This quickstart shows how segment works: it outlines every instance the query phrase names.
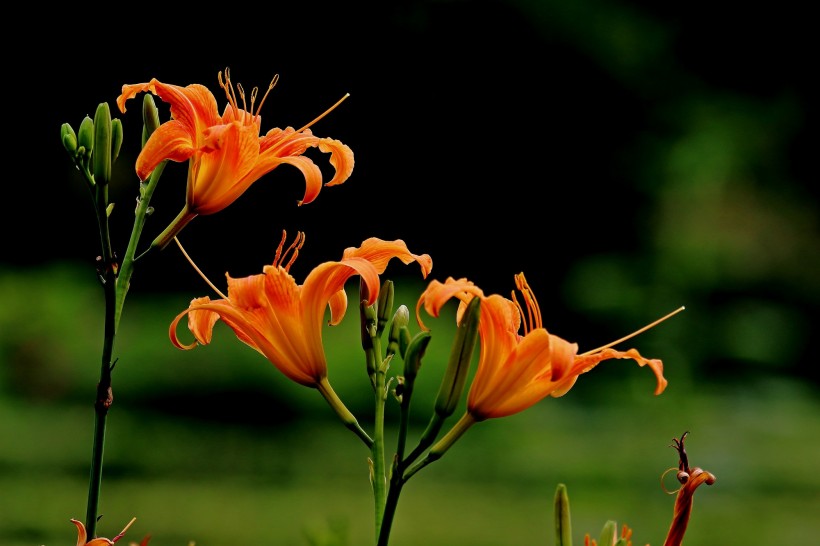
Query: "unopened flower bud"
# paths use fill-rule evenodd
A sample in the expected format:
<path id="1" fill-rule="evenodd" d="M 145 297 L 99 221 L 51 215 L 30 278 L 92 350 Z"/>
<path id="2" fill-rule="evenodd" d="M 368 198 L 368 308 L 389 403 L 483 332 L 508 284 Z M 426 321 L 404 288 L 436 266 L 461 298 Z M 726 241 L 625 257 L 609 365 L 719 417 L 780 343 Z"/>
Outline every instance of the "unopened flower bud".
<path id="1" fill-rule="evenodd" d="M 393 317 L 393 318 L 388 336 L 388 343 L 386 351 L 388 355 L 394 354 L 400 350 L 400 346 L 402 335 L 402 330 L 407 331 L 407 326 L 409 322 L 409 310 L 405 305 L 401 305 L 397 310 Z M 409 332 L 407 332 L 407 336 L 409 336 Z"/>
<path id="2" fill-rule="evenodd" d="M 394 285 L 392 281 L 386 280 L 383 284 L 379 294 L 379 297 L 377 305 L 377 314 L 378 318 L 377 327 L 377 335 L 381 335 L 389 319 L 390 315 L 393 311 L 394 299 Z"/>
<path id="3" fill-rule="evenodd" d="M 72 127 L 67 122 L 61 125 L 61 141 L 66 150 L 73 156 L 75 156 L 78 148 L 78 144 L 77 137 Z"/>
<path id="4" fill-rule="evenodd" d="M 112 133 L 110 109 L 107 103 L 101 103 L 97 108 L 94 119 L 94 140 L 92 156 L 92 163 L 95 182 L 104 185 L 110 181 L 111 173 L 111 163 Z"/>
<path id="5" fill-rule="evenodd" d="M 143 117 L 143 124 L 142 145 L 143 147 L 150 136 L 160 125 L 158 110 L 151 94 L 148 93 L 144 96 L 142 113 Z"/>
<path id="6" fill-rule="evenodd" d="M 111 162 L 114 163 L 118 157 L 124 138 L 122 123 L 120 119 L 114 118 L 111 122 L 112 135 L 111 156 Z"/>
<path id="7" fill-rule="evenodd" d="M 557 486 L 554 502 L 554 514 L 555 520 L 556 542 L 556 546 L 568 546 L 572 544 L 572 536 L 570 507 L 566 485 L 562 483 Z"/>
<path id="8" fill-rule="evenodd" d="M 80 124 L 77 137 L 79 147 L 83 148 L 86 154 L 92 153 L 94 145 L 94 121 L 87 115 Z"/>
<path id="9" fill-rule="evenodd" d="M 404 370 L 403 375 L 406 383 L 411 389 L 415 378 L 421 366 L 421 361 L 425 353 L 432 336 L 429 332 L 420 332 L 409 342 L 404 361 Z"/>

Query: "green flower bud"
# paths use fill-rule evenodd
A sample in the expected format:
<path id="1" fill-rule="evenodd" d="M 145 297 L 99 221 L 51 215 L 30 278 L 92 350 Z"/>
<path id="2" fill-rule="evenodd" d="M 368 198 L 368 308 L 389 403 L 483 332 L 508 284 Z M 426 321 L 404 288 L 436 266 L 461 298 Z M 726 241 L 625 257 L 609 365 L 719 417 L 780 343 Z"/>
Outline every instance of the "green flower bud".
<path id="1" fill-rule="evenodd" d="M 72 127 L 68 123 L 64 123 L 61 127 L 61 141 L 66 150 L 73 156 L 77 154 L 78 144 L 77 137 Z"/>
<path id="2" fill-rule="evenodd" d="M 442 417 L 447 417 L 452 414 L 460 400 L 469 370 L 472 357 L 478 336 L 478 325 L 480 313 L 480 298 L 475 297 L 469 303 L 459 324 L 451 351 L 449 362 L 436 399 L 435 406 L 436 413 Z"/>
<path id="3" fill-rule="evenodd" d="M 112 165 L 118 157 L 124 138 L 122 121 L 116 118 L 111 120 L 112 135 L 111 158 Z"/>
<path id="4" fill-rule="evenodd" d="M 617 533 L 617 524 L 614 520 L 610 520 L 605 523 L 599 538 L 598 544 L 615 544 Z"/>
<path id="5" fill-rule="evenodd" d="M 428 345 L 432 338 L 431 332 L 420 332 L 409 343 L 404 360 L 404 370 L 403 375 L 407 385 L 412 386 L 415 378 L 421 366 L 423 357 L 426 351 Z"/>
<path id="6" fill-rule="evenodd" d="M 87 115 L 80 124 L 77 136 L 79 148 L 80 147 L 84 148 L 86 154 L 92 154 L 94 143 L 94 121 Z"/>
<path id="7" fill-rule="evenodd" d="M 94 119 L 94 142 L 92 156 L 92 170 L 95 180 L 99 184 L 105 185 L 110 181 L 111 173 L 111 163 L 112 133 L 110 109 L 107 103 L 101 103 L 98 107 Z"/>
<path id="8" fill-rule="evenodd" d="M 142 113 L 143 119 L 142 145 L 143 147 L 153 133 L 160 125 L 158 110 L 154 101 L 152 94 L 146 93 L 144 96 Z"/>
<path id="9" fill-rule="evenodd" d="M 402 330 L 407 330 L 407 326 L 409 322 L 409 310 L 405 305 L 401 305 L 397 310 L 393 318 L 388 336 L 388 343 L 386 351 L 388 355 L 392 355 L 401 349 L 400 348 L 401 334 Z"/>
<path id="10" fill-rule="evenodd" d="M 402 358 L 405 358 L 411 339 L 410 333 L 408 327 L 400 328 L 399 335 L 399 351 Z"/>
<path id="11" fill-rule="evenodd" d="M 572 536 L 569 501 L 566 486 L 565 484 L 559 484 L 556 490 L 554 505 L 554 512 L 556 536 L 556 546 L 572 546 Z"/>

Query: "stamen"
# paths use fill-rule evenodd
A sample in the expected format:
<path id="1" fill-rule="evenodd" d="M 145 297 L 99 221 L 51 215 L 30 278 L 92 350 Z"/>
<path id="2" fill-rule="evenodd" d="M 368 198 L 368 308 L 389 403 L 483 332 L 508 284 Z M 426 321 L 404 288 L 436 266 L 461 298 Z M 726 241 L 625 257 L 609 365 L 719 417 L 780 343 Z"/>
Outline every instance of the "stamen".
<path id="1" fill-rule="evenodd" d="M 279 78 L 278 74 L 273 77 L 271 82 L 270 82 L 269 86 L 261 100 L 254 115 L 258 115 L 261 110 L 262 106 L 270 92 L 275 86 L 277 83 Z"/>
<path id="2" fill-rule="evenodd" d="M 304 232 L 297 232 L 296 238 L 290 246 L 283 252 L 284 244 L 286 240 L 286 231 L 283 230 L 282 238 L 277 248 L 273 263 L 273 267 L 282 267 L 285 271 L 289 271 L 289 269 L 295 261 L 298 256 L 299 251 L 305 243 L 305 236 Z M 288 261 L 283 266 L 282 262 L 286 260 Z"/>
<path id="3" fill-rule="evenodd" d="M 539 305 L 532 290 L 528 284 L 523 273 L 515 275 L 516 288 L 521 292 L 527 306 L 528 314 L 528 332 L 535 329 L 542 328 L 543 323 Z"/>
<path id="4" fill-rule="evenodd" d="M 685 306 L 681 306 L 680 308 L 653 322 L 628 335 L 610 343 L 592 350 L 583 353 L 579 356 L 589 355 L 614 346 L 635 336 L 646 331 L 677 314 L 685 309 Z"/>
<path id="5" fill-rule="evenodd" d="M 227 300 L 228 299 L 207 277 L 198 267 L 190 257 L 181 244 L 177 237 L 174 237 L 174 240 L 180 249 L 184 256 L 194 269 L 205 281 L 220 297 Z"/>
<path id="6" fill-rule="evenodd" d="M 292 253 L 291 257 L 287 263 L 284 268 L 287 272 L 291 266 L 295 261 L 298 256 L 299 251 L 304 244 L 305 240 L 305 236 L 304 232 L 297 232 L 297 237 L 285 253 Z"/>
<path id="7" fill-rule="evenodd" d="M 124 536 L 125 533 L 136 520 L 138 518 L 134 517 L 132 519 L 119 534 L 112 539 L 111 542 L 115 543 Z"/>
<path id="8" fill-rule="evenodd" d="M 304 126 L 296 132 L 299 133 L 310 127 L 316 123 L 328 114 L 333 110 L 351 95 L 348 92 L 332 106 L 328 109 L 322 114 L 309 123 Z"/>
<path id="9" fill-rule="evenodd" d="M 230 79 L 229 70 L 227 67 L 225 70 L 225 78 L 223 82 L 221 70 L 218 74 L 218 79 L 220 87 L 222 87 L 226 94 L 227 99 L 230 105 L 236 110 L 238 110 L 238 104 Z"/>
<path id="10" fill-rule="evenodd" d="M 245 94 L 243 87 L 240 83 L 236 83 L 236 88 L 241 99 L 243 104 L 242 110 L 247 111 L 246 95 Z"/>
<path id="11" fill-rule="evenodd" d="M 688 457 L 685 450 L 684 445 L 684 441 L 685 437 L 690 433 L 686 430 L 680 438 L 681 439 L 673 438 L 674 444 L 669 445 L 674 448 L 678 451 L 679 455 L 679 469 L 688 473 L 692 473 L 689 467 Z"/>
<path id="12" fill-rule="evenodd" d="M 279 267 L 283 246 L 285 242 L 286 238 L 286 232 L 284 229 L 282 233 L 282 238 L 278 246 L 274 257 L 273 264 L 274 267 Z"/>
<path id="13" fill-rule="evenodd" d="M 252 113 L 255 101 L 258 94 L 258 87 L 255 86 L 252 90 L 251 94 L 250 103 L 250 108 L 248 112 Z"/>

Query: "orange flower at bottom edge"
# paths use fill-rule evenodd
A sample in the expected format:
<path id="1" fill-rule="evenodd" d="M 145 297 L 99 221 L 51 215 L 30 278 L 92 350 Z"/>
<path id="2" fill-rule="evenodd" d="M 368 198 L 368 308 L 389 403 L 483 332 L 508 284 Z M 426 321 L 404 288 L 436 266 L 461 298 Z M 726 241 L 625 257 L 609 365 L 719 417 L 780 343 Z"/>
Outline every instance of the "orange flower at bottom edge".
<path id="1" fill-rule="evenodd" d="M 608 346 L 578 355 L 578 346 L 548 332 L 543 326 L 539 306 L 522 272 L 514 277 L 524 300 L 524 305 L 519 304 L 513 292 L 513 300 L 497 295 L 485 296 L 482 290 L 466 279 L 448 278 L 444 284 L 433 280 L 418 301 L 416 313 L 420 327 L 425 328 L 419 316 L 422 305 L 430 316 L 438 317 L 441 308 L 450 299 L 454 297 L 460 300 L 458 320 L 472 297 L 481 297 L 481 313 L 479 323 L 480 349 L 479 364 L 468 395 L 467 412 L 474 422 L 512 415 L 528 408 L 547 396 L 560 397 L 570 390 L 579 376 L 589 371 L 602 361 L 612 359 L 634 359 L 640 366 L 649 365 L 657 379 L 655 394 L 661 394 L 667 385 L 661 360 L 644 358 L 634 349 L 619 352 Z M 523 321 L 523 335 L 519 334 Z"/>
<path id="2" fill-rule="evenodd" d="M 377 300 L 380 288 L 379 278 L 393 257 L 407 264 L 418 262 L 425 278 L 433 266 L 430 256 L 412 254 L 402 240 L 386 241 L 376 238 L 366 239 L 360 247 L 347 247 L 341 260 L 322 263 L 310 272 L 302 285 L 298 284 L 288 272 L 304 242 L 301 232 L 290 247 L 283 251 L 284 233 L 273 263 L 263 268 L 263 273 L 242 278 L 233 278 L 228 275 L 228 297 L 213 301 L 208 297 L 194 299 L 187 310 L 180 313 L 171 323 L 169 333 L 172 343 L 178 348 L 187 350 L 210 343 L 214 324 L 220 319 L 231 328 L 239 339 L 262 354 L 284 374 L 297 383 L 311 387 L 322 386 L 327 375 L 327 366 L 322 340 L 325 311 L 330 308 L 330 325 L 336 325 L 341 321 L 347 309 L 347 297 L 343 287 L 349 278 L 358 273 L 367 292 L 369 306 Z M 188 327 L 196 339 L 192 344 L 184 344 L 177 337 L 177 325 L 184 315 L 188 315 Z"/>
<path id="3" fill-rule="evenodd" d="M 689 432 L 685 432 L 680 439 L 674 438 L 672 447 L 675 447 L 679 454 L 678 479 L 682 486 L 678 489 L 673 514 L 673 519 L 663 546 L 680 546 L 688 526 L 692 510 L 695 490 L 702 484 L 713 485 L 716 481 L 715 475 L 698 467 L 690 467 L 687 455 L 684 446 L 684 440 Z"/>
<path id="4" fill-rule="evenodd" d="M 600 545 L 603 546 L 613 546 L 619 543 L 619 541 L 626 544 L 626 546 L 632 546 L 632 542 L 631 538 L 633 533 L 631 528 L 624 524 L 622 527 L 620 537 L 614 536 L 612 545 Z M 587 533 L 584 538 L 584 546 L 599 546 L 596 540 L 590 537 Z M 649 546 L 648 544 L 645 546 Z"/>
<path id="5" fill-rule="evenodd" d="M 85 526 L 81 521 L 74 519 L 69 520 L 77 527 L 78 535 L 77 546 L 112 546 L 123 537 L 125 533 L 137 518 L 132 518 L 132 519 L 119 534 L 112 539 L 104 538 L 95 538 L 87 542 L 87 532 Z M 140 546 L 146 546 L 150 537 L 146 537 L 140 544 Z"/>

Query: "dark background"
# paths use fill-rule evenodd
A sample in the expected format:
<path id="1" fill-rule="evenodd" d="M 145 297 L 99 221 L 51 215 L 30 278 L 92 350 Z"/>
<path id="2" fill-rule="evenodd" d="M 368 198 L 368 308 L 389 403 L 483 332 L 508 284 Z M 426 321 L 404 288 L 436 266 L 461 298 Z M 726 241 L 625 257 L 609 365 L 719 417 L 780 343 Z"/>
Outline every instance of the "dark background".
<path id="1" fill-rule="evenodd" d="M 282 230 L 307 232 L 307 245 L 292 272 L 300 280 L 310 268 L 371 236 L 404 239 L 413 251 L 432 254 L 434 278 L 467 276 L 489 292 L 509 293 L 514 273 L 525 271 L 544 309 L 546 326 L 586 344 L 621 335 L 681 305 L 688 305 L 693 337 L 721 335 L 697 357 L 722 360 L 721 370 L 747 369 L 750 362 L 817 380 L 807 344 L 817 333 L 817 190 L 811 121 L 816 114 L 810 17 L 791 3 L 757 7 L 704 2 L 681 5 L 594 2 L 564 3 L 523 1 L 412 2 L 376 8 L 348 4 L 272 5 L 245 13 L 141 5 L 124 7 L 121 15 L 91 7 L 50 13 L 7 44 L 7 169 L 2 260 L 7 267 L 33 267 L 68 259 L 92 266 L 98 243 L 87 191 L 60 148 L 59 129 L 64 121 L 75 127 L 104 100 L 123 121 L 127 138 L 111 193 L 118 206 L 112 218 L 115 248 L 125 250 L 138 179 L 130 173 L 141 130 L 139 99 L 121 116 L 114 103 L 122 84 L 149 81 L 208 85 L 224 108 L 216 73 L 229 66 L 235 82 L 264 89 L 275 73 L 281 78 L 262 109 L 262 129 L 304 125 L 346 93 L 352 96 L 313 128 L 316 135 L 336 138 L 353 148 L 357 164 L 347 184 L 324 189 L 313 204 L 295 207 L 305 188 L 299 172 L 286 166 L 274 170 L 221 214 L 197 218 L 179 237 L 200 266 L 212 279 L 253 274 L 271 260 Z M 202 283 L 173 247 L 134 276 L 132 291 L 200 290 Z M 156 211 L 143 236 L 147 244 L 182 207 L 186 165 L 170 164 L 153 201 Z M 751 349 L 745 340 L 774 327 L 786 337 Z M 585 326 L 598 326 L 604 330 L 586 338 Z M 318 153 L 313 156 L 324 169 L 328 164 Z M 737 339 L 726 347 L 726 331 Z M 720 323 L 703 325 L 702 316 Z"/>
<path id="2" fill-rule="evenodd" d="M 651 374 L 627 361 L 606 362 L 580 380 L 564 398 L 547 400 L 520 414 L 478 426 L 402 495 L 395 545 L 546 544 L 553 531 L 549 502 L 558 480 L 570 486 L 575 533 L 594 532 L 609 518 L 634 526 L 636 541 L 661 543 L 674 501 L 658 490 L 658 475 L 678 458 L 667 443 L 687 429 L 690 459 L 720 477 L 715 488 L 701 488 L 686 541 L 705 546 L 743 543 L 802 544 L 816 537 L 819 367 L 812 342 L 819 337 L 820 278 L 816 146 L 816 20 L 797 1 L 766 4 L 506 0 L 357 4 L 174 5 L 169 3 L 16 5 L 4 32 L 5 161 L 0 272 L 0 492 L 0 542 L 14 546 L 63 543 L 75 534 L 67 519 L 85 513 L 94 384 L 98 381 L 103 305 L 94 269 L 99 239 L 87 190 L 59 143 L 60 124 L 76 126 L 103 101 L 113 105 L 124 83 L 206 84 L 224 108 L 216 74 L 227 67 L 246 90 L 281 76 L 262 111 L 262 130 L 306 124 L 348 92 L 352 96 L 313 128 L 317 136 L 337 138 L 354 149 L 357 166 L 343 186 L 324 188 L 315 202 L 297 208 L 305 186 L 299 172 L 284 165 L 264 177 L 224 212 L 195 219 L 179 236 L 201 269 L 221 288 L 225 277 L 254 274 L 271 261 L 282 230 L 307 232 L 307 243 L 291 271 L 300 283 L 311 268 L 372 236 L 401 239 L 434 259 L 432 279 L 467 276 L 489 293 L 509 294 L 515 272 L 524 271 L 538 298 L 547 329 L 586 350 L 603 345 L 685 304 L 687 311 L 632 341 L 642 354 L 663 359 L 669 388 L 654 398 Z M 140 518 L 125 539 L 138 541 L 148 531 L 162 544 L 263 542 L 272 536 L 303 544 L 302 528 L 329 515 L 348 515 L 356 545 L 371 537 L 370 492 L 362 473 L 364 456 L 316 393 L 293 384 L 222 328 L 209 347 L 181 353 L 168 343 L 167 325 L 187 302 L 210 291 L 173 246 L 137 266 L 116 343 L 115 397 L 106 446 L 103 536 L 113 536 L 133 515 Z M 362 374 L 355 312 L 323 332 L 333 386 L 365 425 L 373 402 Z M 114 248 L 126 247 L 138 185 L 133 169 L 141 128 L 138 98 L 122 116 L 126 140 L 112 184 Z M 187 165 L 168 164 L 142 241 L 145 246 L 182 208 Z M 436 333 L 416 400 L 418 427 L 424 427 L 449 339 Z M 388 269 L 412 307 L 417 267 Z"/>

